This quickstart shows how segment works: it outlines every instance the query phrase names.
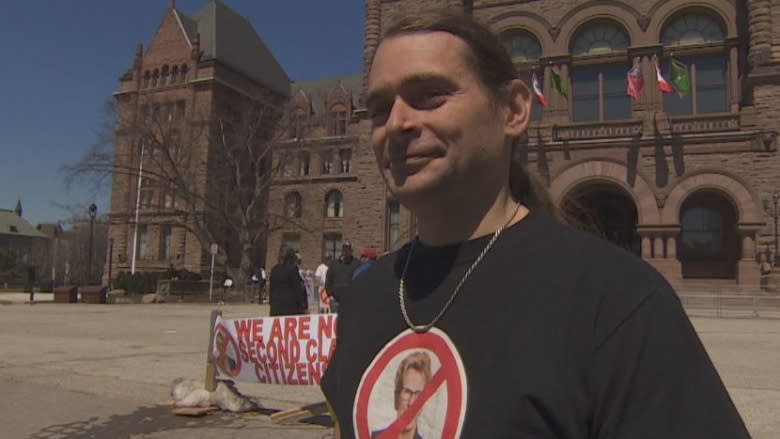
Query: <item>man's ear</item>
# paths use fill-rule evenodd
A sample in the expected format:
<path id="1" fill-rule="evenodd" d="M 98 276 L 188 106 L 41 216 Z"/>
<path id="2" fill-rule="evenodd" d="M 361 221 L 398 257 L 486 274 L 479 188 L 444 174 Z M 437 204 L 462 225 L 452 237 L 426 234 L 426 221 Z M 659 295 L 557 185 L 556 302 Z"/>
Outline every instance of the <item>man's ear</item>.
<path id="1" fill-rule="evenodd" d="M 531 104 L 530 91 L 522 80 L 516 79 L 511 81 L 507 90 L 507 110 L 505 128 L 505 134 L 510 137 L 519 137 L 526 129 L 530 118 Z"/>

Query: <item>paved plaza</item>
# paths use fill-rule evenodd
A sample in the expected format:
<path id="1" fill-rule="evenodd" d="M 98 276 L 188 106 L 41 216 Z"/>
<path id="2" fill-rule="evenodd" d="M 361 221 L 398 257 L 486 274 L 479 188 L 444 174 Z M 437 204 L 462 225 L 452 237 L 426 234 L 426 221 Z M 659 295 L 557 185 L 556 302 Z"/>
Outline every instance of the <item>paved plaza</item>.
<path id="1" fill-rule="evenodd" d="M 0 423 L 3 427 L 0 437 L 41 439 L 88 438 L 284 438 L 318 439 L 330 436 L 327 428 L 314 424 L 276 425 L 266 415 L 217 413 L 200 418 L 176 417 L 164 403 L 169 399 L 168 385 L 176 376 L 203 380 L 208 339 L 210 306 L 193 304 L 101 305 L 41 303 L 29 306 L 21 295 L 0 294 L 0 375 Z M 724 318 L 694 317 L 693 321 L 752 434 L 755 439 L 778 439 L 780 433 L 780 318 Z M 323 400 L 317 387 L 279 386 L 240 383 L 239 389 L 246 394 L 258 397 L 268 409 L 285 409 Z M 221 308 L 227 318 L 267 315 L 268 307 L 255 305 L 228 305 Z"/>

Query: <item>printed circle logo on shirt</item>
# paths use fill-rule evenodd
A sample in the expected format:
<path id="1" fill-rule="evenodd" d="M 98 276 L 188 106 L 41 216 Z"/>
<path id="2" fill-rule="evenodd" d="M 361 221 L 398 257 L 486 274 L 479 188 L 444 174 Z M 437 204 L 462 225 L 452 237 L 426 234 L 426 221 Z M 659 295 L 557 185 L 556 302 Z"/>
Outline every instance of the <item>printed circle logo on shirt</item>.
<path id="1" fill-rule="evenodd" d="M 402 436 L 418 439 L 454 439 L 460 436 L 466 412 L 467 398 L 467 382 L 462 360 L 455 346 L 445 332 L 433 327 L 429 332 L 419 334 L 407 329 L 387 343 L 364 372 L 358 387 L 353 414 L 354 431 L 358 439 L 395 439 Z"/>
<path id="2" fill-rule="evenodd" d="M 224 374 L 234 378 L 241 372 L 241 358 L 239 352 L 237 343 L 226 328 L 222 324 L 218 324 L 214 331 L 214 349 L 213 353 L 214 361 L 218 369 Z"/>

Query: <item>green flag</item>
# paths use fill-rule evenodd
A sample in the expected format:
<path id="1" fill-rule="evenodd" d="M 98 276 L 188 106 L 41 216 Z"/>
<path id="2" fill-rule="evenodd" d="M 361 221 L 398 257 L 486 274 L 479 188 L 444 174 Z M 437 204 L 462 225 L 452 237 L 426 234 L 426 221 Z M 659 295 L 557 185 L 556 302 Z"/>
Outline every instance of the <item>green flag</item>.
<path id="1" fill-rule="evenodd" d="M 552 88 L 563 96 L 568 97 L 568 93 L 566 88 L 560 76 L 556 71 L 551 69 L 551 82 Z"/>
<path id="2" fill-rule="evenodd" d="M 688 67 L 684 64 L 672 58 L 671 60 L 670 77 L 672 86 L 681 98 L 686 96 L 689 90 L 690 86 Z"/>

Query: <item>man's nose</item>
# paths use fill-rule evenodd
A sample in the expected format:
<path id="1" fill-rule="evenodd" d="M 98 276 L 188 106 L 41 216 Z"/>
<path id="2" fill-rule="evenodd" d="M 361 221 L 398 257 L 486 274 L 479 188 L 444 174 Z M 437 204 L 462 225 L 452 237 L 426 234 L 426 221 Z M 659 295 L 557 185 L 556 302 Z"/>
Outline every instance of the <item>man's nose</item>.
<path id="1" fill-rule="evenodd" d="M 386 123 L 386 128 L 389 135 L 396 135 L 409 132 L 414 129 L 414 117 L 415 111 L 402 97 L 398 96 L 395 99 Z"/>

